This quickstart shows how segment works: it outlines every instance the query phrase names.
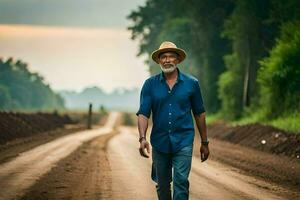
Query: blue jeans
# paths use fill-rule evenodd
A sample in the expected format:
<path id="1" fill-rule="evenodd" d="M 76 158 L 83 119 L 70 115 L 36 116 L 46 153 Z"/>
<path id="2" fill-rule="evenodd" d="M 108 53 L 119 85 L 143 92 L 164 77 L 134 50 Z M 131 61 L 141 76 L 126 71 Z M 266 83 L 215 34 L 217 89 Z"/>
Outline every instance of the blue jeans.
<path id="1" fill-rule="evenodd" d="M 189 182 L 188 177 L 190 172 L 192 159 L 193 145 L 191 145 L 182 148 L 182 149 L 175 153 L 163 153 L 156 150 L 152 147 L 152 169 L 151 176 L 152 180 L 157 183 L 156 187 L 158 198 L 160 200 L 172 200 L 171 191 L 171 187 L 170 183 L 171 183 L 173 179 L 173 200 L 188 200 L 189 196 Z M 173 169 L 173 178 L 172 175 L 172 167 Z"/>

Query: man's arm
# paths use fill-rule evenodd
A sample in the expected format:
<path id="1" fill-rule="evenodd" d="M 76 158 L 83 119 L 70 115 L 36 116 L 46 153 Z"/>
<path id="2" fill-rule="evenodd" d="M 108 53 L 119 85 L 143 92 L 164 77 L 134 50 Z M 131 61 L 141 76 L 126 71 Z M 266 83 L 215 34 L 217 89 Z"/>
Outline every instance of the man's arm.
<path id="1" fill-rule="evenodd" d="M 146 134 L 148 127 L 148 118 L 145 116 L 141 114 L 139 114 L 138 117 L 138 126 L 139 136 L 140 138 L 144 137 L 146 140 Z"/>
<path id="2" fill-rule="evenodd" d="M 205 112 L 204 112 L 199 115 L 194 115 L 194 116 L 196 123 L 198 129 L 200 134 L 201 140 L 202 141 L 206 141 L 208 140 L 207 133 L 206 123 Z"/>
<path id="3" fill-rule="evenodd" d="M 205 116 L 205 112 L 202 113 L 198 115 L 194 115 L 194 116 L 196 123 L 198 129 L 200 134 L 201 140 L 201 146 L 200 150 L 201 160 L 202 162 L 206 160 L 208 160 L 207 159 L 209 155 L 208 140 L 206 124 Z"/>
<path id="4" fill-rule="evenodd" d="M 148 158 L 149 158 L 150 148 L 150 146 L 146 139 L 146 134 L 148 126 L 148 118 L 145 116 L 141 114 L 139 114 L 138 117 L 138 125 L 139 137 L 140 147 L 139 149 L 141 156 Z M 147 153 L 145 150 L 146 147 Z"/>

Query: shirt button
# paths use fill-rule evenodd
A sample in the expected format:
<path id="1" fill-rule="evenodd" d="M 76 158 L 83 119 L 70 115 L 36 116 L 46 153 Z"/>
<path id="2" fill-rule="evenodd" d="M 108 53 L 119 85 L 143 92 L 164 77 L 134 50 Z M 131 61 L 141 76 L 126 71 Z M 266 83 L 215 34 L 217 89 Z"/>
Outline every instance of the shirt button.
<path id="1" fill-rule="evenodd" d="M 168 123 L 171 124 L 171 122 Z"/>
<path id="2" fill-rule="evenodd" d="M 171 113 L 168 114 L 171 115 Z"/>
<path id="3" fill-rule="evenodd" d="M 170 89 L 168 92 L 169 93 L 171 93 Z"/>
<path id="4" fill-rule="evenodd" d="M 171 104 L 168 105 L 171 106 Z"/>
<path id="5" fill-rule="evenodd" d="M 169 134 L 171 131 L 172 130 L 169 130 Z"/>

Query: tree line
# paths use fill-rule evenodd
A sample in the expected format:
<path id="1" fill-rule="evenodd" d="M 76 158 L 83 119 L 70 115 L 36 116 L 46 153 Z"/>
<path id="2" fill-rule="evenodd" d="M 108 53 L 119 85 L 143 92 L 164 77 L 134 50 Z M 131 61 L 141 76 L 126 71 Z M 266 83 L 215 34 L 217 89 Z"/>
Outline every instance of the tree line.
<path id="1" fill-rule="evenodd" d="M 286 114 L 299 113 L 300 109 L 300 0 L 192 0 L 188 1 L 182 0 L 147 0 L 145 5 L 139 7 L 128 15 L 128 19 L 133 23 L 128 28 L 131 32 L 131 39 L 139 41 L 139 55 L 149 55 L 146 61 L 151 74 L 159 73 L 160 69 L 151 59 L 150 55 L 153 50 L 157 49 L 161 42 L 167 40 L 172 41 L 187 51 L 188 59 L 179 67 L 184 71 L 193 75 L 199 79 L 203 93 L 206 110 L 211 113 L 220 113 L 228 119 L 237 119 L 258 112 L 266 118 L 272 119 Z"/>
<path id="2" fill-rule="evenodd" d="M 15 111 L 19 110 L 26 111 L 48 111 L 59 110 L 64 108 L 64 101 L 62 97 L 57 94 L 51 89 L 49 85 L 45 83 L 43 77 L 37 73 L 33 73 L 28 70 L 27 64 L 19 60 L 15 61 L 11 58 L 8 58 L 6 61 L 0 58 L 0 110 L 6 110 Z"/>

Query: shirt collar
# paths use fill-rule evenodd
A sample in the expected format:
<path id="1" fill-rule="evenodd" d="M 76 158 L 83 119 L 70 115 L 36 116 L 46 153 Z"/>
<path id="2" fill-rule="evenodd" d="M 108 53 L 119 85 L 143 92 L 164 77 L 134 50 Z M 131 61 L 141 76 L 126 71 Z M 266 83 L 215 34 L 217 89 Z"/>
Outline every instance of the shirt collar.
<path id="1" fill-rule="evenodd" d="M 178 67 L 175 69 L 177 69 L 178 75 L 177 80 L 179 81 L 183 81 L 183 77 L 181 72 L 180 71 Z M 161 72 L 160 75 L 160 81 L 166 80 L 165 79 L 165 77 L 163 72 Z"/>

